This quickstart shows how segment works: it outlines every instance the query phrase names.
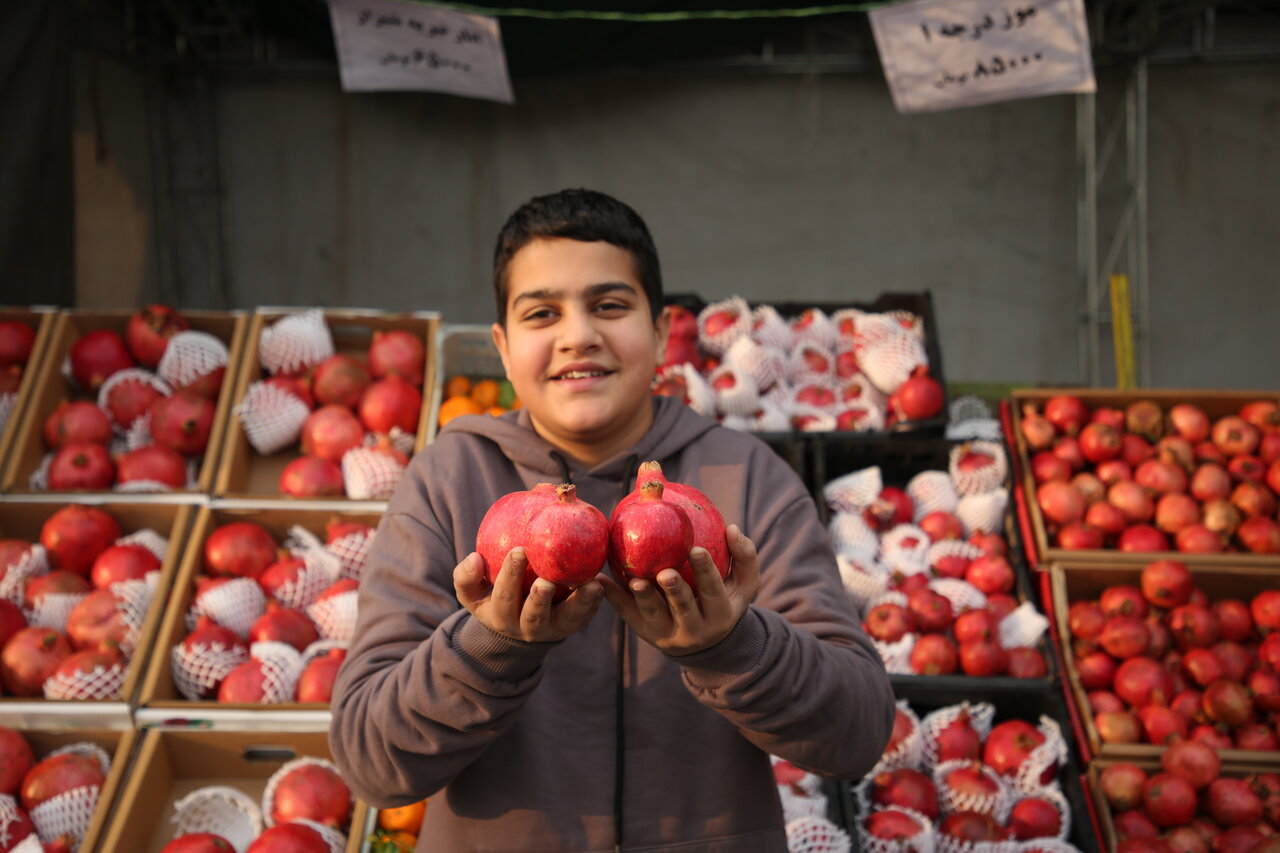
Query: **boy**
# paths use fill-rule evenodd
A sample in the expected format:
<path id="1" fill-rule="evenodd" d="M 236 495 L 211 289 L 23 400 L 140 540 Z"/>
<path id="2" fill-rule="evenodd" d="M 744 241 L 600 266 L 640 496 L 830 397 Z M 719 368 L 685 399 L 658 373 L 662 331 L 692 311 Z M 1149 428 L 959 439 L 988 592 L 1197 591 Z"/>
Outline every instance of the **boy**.
<path id="1" fill-rule="evenodd" d="M 829 777 L 858 778 L 875 765 L 890 735 L 895 704 L 883 665 L 846 600 L 825 531 L 799 478 L 763 442 L 718 426 L 672 398 L 651 396 L 649 386 L 668 333 L 656 252 L 645 224 L 630 208 L 601 193 L 575 189 L 531 200 L 507 220 L 495 250 L 496 346 L 523 408 L 499 417 L 457 417 L 414 459 L 379 526 L 361 586 L 359 625 L 335 689 L 330 740 L 338 764 L 358 795 L 378 806 L 402 805 L 432 794 L 417 849 L 437 851 L 783 851 L 787 846 L 769 752 Z M 698 597 L 673 569 L 624 588 L 602 573 L 553 606 L 550 583 L 540 580 L 522 597 L 523 549 L 513 549 L 492 587 L 473 545 L 486 508 L 503 495 L 544 482 L 574 482 L 578 496 L 608 514 L 634 486 L 636 467 L 656 459 L 669 479 L 702 489 L 726 518 L 733 570 L 723 582 L 703 548 L 691 550 Z"/>

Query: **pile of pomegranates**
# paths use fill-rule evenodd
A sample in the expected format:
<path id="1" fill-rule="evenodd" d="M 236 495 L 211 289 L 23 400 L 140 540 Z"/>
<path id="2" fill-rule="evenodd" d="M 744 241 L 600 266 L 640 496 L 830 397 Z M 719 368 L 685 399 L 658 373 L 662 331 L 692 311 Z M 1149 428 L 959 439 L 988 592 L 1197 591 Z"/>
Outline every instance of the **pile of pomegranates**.
<path id="1" fill-rule="evenodd" d="M 36 331 L 27 323 L 16 319 L 0 320 L 0 433 L 3 432 L 10 417 L 16 408 L 17 396 L 21 381 L 35 343 Z"/>
<path id="2" fill-rule="evenodd" d="M 1086 692 L 1088 707 L 1083 709 L 1102 744 L 1146 743 L 1164 745 L 1190 739 L 1217 749 L 1280 750 L 1277 728 L 1280 716 L 1280 592 L 1259 577 L 1255 594 L 1245 597 L 1208 595 L 1184 563 L 1160 559 L 1134 571 L 1117 570 L 1118 582 L 1103 589 L 1097 599 L 1075 599 L 1070 601 L 1066 629 L 1069 635 L 1068 652 L 1080 687 Z M 1067 591 L 1071 595 L 1071 572 L 1067 572 Z"/>
<path id="3" fill-rule="evenodd" d="M 422 411 L 426 353 L 422 334 L 403 329 L 373 331 L 367 351 L 334 353 L 329 330 L 323 323 L 314 331 L 324 337 L 322 345 L 297 349 L 297 356 L 275 361 L 264 344 L 263 378 L 251 384 L 237 410 L 255 452 L 266 455 L 295 446 L 302 454 L 288 463 L 277 480 L 280 494 L 293 497 L 342 497 L 383 500 L 390 497 L 413 451 Z M 289 331 L 288 316 L 263 330 L 263 342 L 274 332 L 276 348 Z"/>
<path id="4" fill-rule="evenodd" d="M 1068 550 L 1112 548 L 1130 552 L 1176 551 L 1186 553 L 1247 552 L 1257 554 L 1280 554 L 1280 505 L 1280 407 L 1275 400 L 1257 400 L 1243 405 L 1238 413 L 1212 418 L 1200 406 L 1183 402 L 1164 409 L 1154 401 L 1139 399 L 1122 408 L 1106 406 L 1089 407 L 1079 396 L 1061 395 L 1048 399 L 1040 412 L 1034 404 L 1026 404 L 1019 419 L 1024 462 L 1035 483 L 1035 502 L 1051 545 Z"/>
<path id="5" fill-rule="evenodd" d="M 900 702 L 890 742 L 878 766 L 854 788 L 861 849 L 907 851 L 947 850 L 1076 851 L 1068 841 L 1072 826 L 1071 804 L 1058 783 L 1058 772 L 1068 754 L 1057 722 L 1044 715 L 1036 722 L 1012 718 L 993 725 L 994 707 L 987 703 L 967 703 L 941 708 L 921 718 L 904 702 Z"/>
<path id="6" fill-rule="evenodd" d="M 1161 756 L 1158 763 L 1106 762 L 1093 775 L 1103 818 L 1115 832 L 1118 853 L 1274 853 L 1280 846 L 1280 776 L 1275 773 L 1251 773 L 1223 768 L 1219 754 L 1210 746 L 1194 740 L 1175 741 Z"/>
<path id="7" fill-rule="evenodd" d="M 290 701 L 329 704 L 333 684 L 354 627 L 360 573 L 373 530 L 363 522 L 334 517 L 325 525 L 323 542 L 304 528 L 295 527 L 288 542 L 282 545 L 264 526 L 252 521 L 232 521 L 216 527 L 203 542 L 203 571 L 195 577 L 185 621 L 190 631 L 169 651 L 175 686 L 180 694 L 192 701 L 214 700 L 224 703 L 277 704 Z"/>
<path id="8" fill-rule="evenodd" d="M 111 756 L 91 741 L 71 743 L 37 757 L 38 750 L 18 731 L 0 725 L 0 844 L 4 850 L 16 849 L 24 842 L 34 850 L 49 853 L 71 853 L 77 849 L 88 828 L 110 768 Z"/>
<path id="9" fill-rule="evenodd" d="M 38 543 L 14 538 L 0 539 L 0 681 L 5 695 L 54 699 L 119 699 L 127 667 L 134 652 L 152 595 L 152 573 L 160 571 L 166 540 L 153 530 L 122 536 L 121 524 L 105 509 L 72 504 L 53 513 L 43 525 Z"/>
<path id="10" fill-rule="evenodd" d="M 726 426 L 746 431 L 883 431 L 903 422 L 931 419 L 941 414 L 945 397 L 941 384 L 930 375 L 922 319 L 906 311 L 875 313 L 846 308 L 830 315 L 816 306 L 788 319 L 767 303 L 751 308 L 742 298 L 736 297 L 709 305 L 696 315 L 677 304 L 666 308 L 672 323 L 664 360 L 655 377 L 654 393 L 678 397 L 702 414 L 720 419 Z"/>
<path id="11" fill-rule="evenodd" d="M 829 527 L 844 584 L 854 606 L 864 615 L 863 628 L 877 645 L 891 673 L 930 675 L 1010 676 L 1016 678 L 1045 678 L 1047 661 L 1038 647 L 1047 622 L 1031 602 L 1019 602 L 1016 575 L 1003 532 L 1007 502 L 1004 454 L 998 442 L 957 443 L 950 451 L 950 470 L 919 471 L 904 487 L 883 484 L 879 467 L 860 470 L 828 482 L 823 491 L 832 513 Z"/>
<path id="12" fill-rule="evenodd" d="M 32 484 L 56 490 L 105 490 L 152 491 L 188 488 L 192 471 L 207 450 L 226 367 L 226 344 L 205 332 L 191 331 L 189 321 L 178 311 L 165 305 L 149 305 L 132 314 L 124 330 L 102 329 L 83 333 L 71 346 L 65 363 L 69 394 L 43 419 L 42 435 L 49 454 Z M 170 342 L 181 334 L 193 353 L 170 357 Z"/>

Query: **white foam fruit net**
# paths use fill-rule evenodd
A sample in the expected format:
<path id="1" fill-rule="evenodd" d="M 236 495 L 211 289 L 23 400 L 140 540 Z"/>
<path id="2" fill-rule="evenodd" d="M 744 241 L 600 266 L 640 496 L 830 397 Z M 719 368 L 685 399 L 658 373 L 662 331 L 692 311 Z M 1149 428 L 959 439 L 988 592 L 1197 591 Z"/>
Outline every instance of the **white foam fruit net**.
<path id="1" fill-rule="evenodd" d="M 1032 602 L 1023 602 L 1000 621 L 998 628 L 1000 643 L 1003 648 L 1008 649 L 1037 646 L 1048 627 L 1048 620 L 1043 614 L 1039 613 Z"/>
<path id="2" fill-rule="evenodd" d="M 9 419 L 16 408 L 18 395 L 17 392 L 6 392 L 0 395 L 0 432 L 2 432 L 7 424 Z"/>
<path id="3" fill-rule="evenodd" d="M 862 560 L 841 554 L 837 554 L 837 564 L 843 585 L 851 601 L 862 617 L 871 602 L 884 594 L 889 582 L 889 572 L 873 560 Z"/>
<path id="4" fill-rule="evenodd" d="M 880 391 L 890 395 L 908 379 L 916 368 L 927 364 L 927 357 L 922 342 L 914 336 L 903 332 L 890 335 L 859 352 L 858 360 L 863 372 Z"/>
<path id="5" fill-rule="evenodd" d="M 1040 799 L 1049 803 L 1058 811 L 1060 820 L 1058 831 L 1054 837 L 1064 841 L 1070 832 L 1071 822 L 1071 809 L 1068 800 L 1055 782 L 1032 791 L 1017 789 L 1010 790 L 1010 811 L 1017 806 L 1018 802 L 1024 799 Z M 1043 839 L 1034 839 L 1038 841 Z"/>
<path id="6" fill-rule="evenodd" d="M 175 686 L 184 697 L 191 701 L 199 701 L 214 696 L 221 681 L 235 668 L 249 659 L 248 649 L 244 646 L 226 647 L 222 643 L 198 644 L 189 649 L 180 643 L 171 649 L 171 665 Z"/>
<path id="7" fill-rule="evenodd" d="M 778 792 L 782 807 L 784 820 L 789 821 L 807 816 L 823 817 L 828 813 L 828 798 L 819 791 L 811 793 L 803 790 L 797 790 L 793 787 L 788 785 L 779 785 Z"/>
<path id="8" fill-rule="evenodd" d="M 948 423 L 945 432 L 945 437 L 950 440 L 979 440 L 995 442 L 1003 440 L 1003 429 L 999 420 L 993 419 L 971 419 L 962 421 Z"/>
<path id="9" fill-rule="evenodd" d="M 405 469 L 404 465 L 389 455 L 367 447 L 357 447 L 348 450 L 343 454 L 341 464 L 344 487 L 347 497 L 356 500 L 384 500 L 389 498 L 395 490 Z"/>
<path id="10" fill-rule="evenodd" d="M 924 734 L 922 722 L 906 700 L 897 700 L 895 709 L 910 719 L 912 726 L 910 733 L 891 750 L 885 752 L 866 778 L 871 780 L 880 773 L 903 768 L 919 768 L 923 756 Z"/>
<path id="11" fill-rule="evenodd" d="M 229 352 L 225 343 L 214 335 L 205 332 L 190 330 L 177 333 L 170 338 L 157 368 L 158 376 L 175 388 L 184 387 L 220 368 L 225 368 L 229 360 Z"/>
<path id="12" fill-rule="evenodd" d="M 851 432 L 880 431 L 884 429 L 884 413 L 883 409 L 861 404 L 850 405 L 838 404 L 835 410 L 838 427 Z M 840 420 L 842 416 L 846 418 L 847 422 L 842 424 Z"/>
<path id="13" fill-rule="evenodd" d="M 264 829 L 261 808 L 252 798 L 237 789 L 227 786 L 207 786 L 191 792 L 174 804 L 175 812 L 171 819 L 175 826 L 175 837 L 185 834 L 207 832 L 215 833 L 228 841 L 239 851 L 244 851 Z"/>
<path id="14" fill-rule="evenodd" d="M 43 685 L 44 697 L 49 700 L 117 700 L 121 698 L 126 675 L 125 665 L 123 661 L 117 661 L 107 666 L 95 666 L 92 672 L 79 672 L 69 675 L 57 673 L 46 679 Z"/>
<path id="15" fill-rule="evenodd" d="M 949 459 L 949 470 L 957 491 L 961 495 L 974 495 L 989 492 L 999 487 L 1005 480 L 1007 473 L 1007 462 L 1003 448 L 1000 444 L 989 441 L 972 441 L 952 447 Z M 959 468 L 959 460 L 969 453 L 975 453 L 989 456 L 992 462 L 984 467 L 974 470 L 964 471 Z"/>
<path id="16" fill-rule="evenodd" d="M 168 548 L 168 539 L 153 529 L 143 528 L 126 535 L 116 541 L 115 545 L 139 545 L 146 548 L 162 562 L 166 555 Z"/>
<path id="17" fill-rule="evenodd" d="M 792 350 L 787 362 L 787 377 L 793 384 L 802 384 L 812 382 L 831 382 L 834 377 L 835 356 L 833 350 L 810 343 L 805 343 Z"/>
<path id="18" fill-rule="evenodd" d="M 133 422 L 124 433 L 122 439 L 124 448 L 118 452 L 126 452 L 138 449 L 153 444 L 154 440 L 149 429 L 149 418 L 141 417 Z M 112 451 L 116 453 L 116 442 L 113 442 Z"/>
<path id="19" fill-rule="evenodd" d="M 154 586 L 145 580 L 128 580 L 111 584 L 110 588 L 116 603 L 116 609 L 123 614 L 127 630 L 121 642 L 121 649 L 126 657 L 131 656 L 137 645 L 154 592 Z"/>
<path id="20" fill-rule="evenodd" d="M 838 555 L 842 555 L 855 559 L 871 559 L 880 551 L 880 538 L 865 521 L 860 513 L 841 511 L 832 516 L 828 526 L 833 548 Z"/>
<path id="21" fill-rule="evenodd" d="M 38 834 L 42 840 L 52 841 L 62 835 L 71 835 L 78 841 L 83 838 L 91 822 L 100 791 L 99 785 L 67 790 L 34 807 L 29 814 Z M 89 742 L 77 742 L 52 751 L 47 757 L 73 753 L 91 756 L 97 759 L 104 775 L 109 774 L 111 761 L 109 756 L 101 747 Z"/>
<path id="22" fill-rule="evenodd" d="M 0 849 L 11 850 L 20 840 L 15 834 L 11 834 L 11 829 L 16 821 L 20 820 L 21 812 L 14 797 L 8 794 L 0 794 Z M 41 850 L 37 844 L 36 853 Z"/>
<path id="23" fill-rule="evenodd" d="M 350 577 L 359 580 L 362 574 L 374 534 L 373 528 L 351 533 L 337 539 L 325 546 L 332 553 L 341 561 L 341 576 Z"/>
<path id="24" fill-rule="evenodd" d="M 77 605 L 87 597 L 87 592 L 77 593 L 49 593 L 38 597 L 32 603 L 32 607 L 23 611 L 29 625 L 63 631 L 66 627 L 70 613 Z"/>
<path id="25" fill-rule="evenodd" d="M 883 488 L 881 470 L 877 465 L 840 476 L 828 482 L 824 487 L 823 494 L 828 505 L 835 510 L 854 513 L 859 513 L 875 501 Z"/>
<path id="26" fill-rule="evenodd" d="M 835 414 L 817 407 L 793 403 L 789 409 L 790 418 L 793 427 L 803 432 L 831 432 L 836 430 Z"/>
<path id="27" fill-rule="evenodd" d="M 930 540 L 924 530 L 912 524 L 898 524 L 880 538 L 881 555 L 882 561 L 896 565 L 905 564 L 917 568 L 906 573 L 914 574 L 927 569 Z"/>
<path id="28" fill-rule="evenodd" d="M 269 374 L 292 373 L 299 372 L 322 362 L 333 355 L 335 351 L 331 332 L 324 319 L 324 310 L 316 308 L 290 314 L 263 328 L 259 344 L 259 359 Z"/>
<path id="29" fill-rule="evenodd" d="M 757 432 L 782 432 L 789 431 L 791 427 L 790 420 L 785 411 L 767 400 L 762 400 L 760 406 L 751 421 L 751 428 Z"/>
<path id="30" fill-rule="evenodd" d="M 350 590 L 316 602 L 306 608 L 306 612 L 314 622 L 321 637 L 335 642 L 345 647 L 350 644 L 353 637 L 358 611 L 358 591 Z"/>
<path id="31" fill-rule="evenodd" d="M 723 363 L 709 374 L 708 381 L 713 390 L 718 410 L 723 414 L 746 416 L 752 414 L 760 404 L 759 390 L 754 379 L 748 372 Z M 733 385 L 729 387 L 716 387 L 716 383 L 726 377 L 732 377 Z"/>
<path id="32" fill-rule="evenodd" d="M 789 351 L 793 344 L 793 333 L 791 327 L 772 305 L 762 304 L 752 311 L 752 337 L 760 343 L 784 353 Z"/>
<path id="33" fill-rule="evenodd" d="M 32 543 L 24 554 L 4 571 L 0 581 L 0 596 L 22 608 L 24 600 L 23 593 L 28 580 L 37 576 L 47 574 L 50 568 L 46 549 L 40 544 Z"/>
<path id="34" fill-rule="evenodd" d="M 752 311 L 744 299 L 735 295 L 729 299 L 709 304 L 697 315 L 698 341 L 703 350 L 714 355 L 721 355 L 740 337 L 750 333 L 752 325 Z M 713 333 L 707 330 L 708 318 L 725 311 L 729 312 L 736 318 L 728 326 Z"/>
<path id="35" fill-rule="evenodd" d="M 1021 791 L 1035 792 L 1044 788 L 1040 778 L 1053 766 L 1061 767 L 1068 757 L 1068 746 L 1061 732 L 1059 724 L 1050 717 L 1041 715 L 1037 729 L 1046 738 L 1040 745 L 1034 748 L 1018 768 L 1016 773 L 1011 779 L 1012 786 Z"/>
<path id="36" fill-rule="evenodd" d="M 960 613 L 968 609 L 976 609 L 986 606 L 986 596 L 979 590 L 967 582 L 962 580 L 949 578 L 937 578 L 929 581 L 928 585 L 930 589 L 946 598 L 951 603 L 954 613 Z"/>
<path id="37" fill-rule="evenodd" d="M 247 638 L 254 622 L 266 611 L 266 598 L 261 586 L 252 578 L 234 578 L 198 593 L 187 616 L 188 629 L 194 628 L 198 616 L 208 616 L 220 625 L 235 631 L 241 638 Z"/>
<path id="38" fill-rule="evenodd" d="M 995 711 L 993 704 L 984 702 L 972 704 L 965 702 L 936 710 L 925 717 L 920 726 L 922 734 L 921 758 L 923 763 L 928 766 L 938 765 L 939 751 L 937 740 L 940 732 L 963 715 L 967 715 L 970 724 L 977 733 L 981 742 L 985 740 L 991 729 Z"/>
<path id="39" fill-rule="evenodd" d="M 292 701 L 296 694 L 296 685 L 303 668 L 302 657 L 299 651 L 286 643 L 272 641 L 254 642 L 250 647 L 250 659 L 260 665 L 264 681 L 263 704 L 278 704 Z"/>
<path id="40" fill-rule="evenodd" d="M 305 403 L 293 394 L 281 388 L 258 381 L 250 385 L 240 403 L 235 407 L 234 412 L 240 417 L 247 439 L 256 452 L 262 455 L 269 455 L 290 446 L 297 441 L 310 412 Z"/>
<path id="41" fill-rule="evenodd" d="M 112 390 L 123 383 L 132 382 L 151 386 L 165 396 L 172 394 L 173 388 L 155 373 L 139 368 L 128 368 L 114 373 L 105 380 L 99 389 L 97 400 L 98 407 L 106 414 L 116 434 L 125 434 L 133 423 L 146 417 L 146 412 L 142 413 L 130 423 L 117 423 L 108 404 Z"/>
<path id="42" fill-rule="evenodd" d="M 834 350 L 839 340 L 837 328 L 831 316 L 827 315 L 822 309 L 814 307 L 808 309 L 792 321 L 791 325 L 793 340 L 798 343 L 811 343 L 829 350 Z"/>
<path id="43" fill-rule="evenodd" d="M 743 374 L 749 375 L 756 388 L 763 390 L 768 388 L 784 376 L 786 368 L 784 355 L 779 351 L 761 344 L 748 335 L 737 339 L 724 354 L 724 364 Z"/>
<path id="44" fill-rule="evenodd" d="M 873 639 L 873 644 L 880 655 L 887 671 L 892 674 L 914 674 L 910 665 L 910 657 L 918 636 L 913 633 L 907 633 L 900 640 L 891 643 Z"/>
<path id="45" fill-rule="evenodd" d="M 1006 786 L 1000 776 L 988 766 L 971 760 L 959 759 L 944 762 L 934 767 L 932 773 L 935 786 L 938 792 L 940 806 L 943 812 L 972 811 L 989 815 L 1002 824 L 1006 821 L 1011 801 Z M 992 794 L 982 794 L 958 790 L 947 783 L 950 774 L 963 770 L 975 770 L 995 786 Z"/>
<path id="46" fill-rule="evenodd" d="M 320 544 L 308 531 L 296 526 L 292 531 L 295 544 L 286 543 L 294 557 L 302 559 L 304 563 L 293 580 L 283 585 L 275 591 L 274 596 L 284 606 L 301 611 L 317 600 L 321 593 L 337 579 L 341 570 L 340 561 Z M 299 540 L 296 533 L 301 529 L 310 539 Z"/>
<path id="47" fill-rule="evenodd" d="M 303 756 L 285 763 L 269 778 L 263 792 L 261 805 L 264 818 L 269 827 L 275 824 L 273 817 L 275 791 L 282 781 L 294 770 L 309 765 L 314 765 L 322 767 L 330 771 L 340 779 L 340 774 L 336 766 L 331 762 L 321 758 L 310 756 Z M 348 792 L 354 806 L 354 797 Z"/>
<path id="48" fill-rule="evenodd" d="M 956 491 L 949 474 L 942 471 L 924 471 L 915 475 L 908 483 L 905 490 L 914 503 L 914 520 L 918 521 L 932 512 L 939 511 L 955 513 L 960 498 Z"/>
<path id="49" fill-rule="evenodd" d="M 909 808 L 896 807 L 892 810 L 912 818 L 922 829 L 916 836 L 904 841 L 880 838 L 872 835 L 867 831 L 865 824 L 868 813 L 863 811 L 857 822 L 857 833 L 860 853 L 933 853 L 936 849 L 936 838 L 932 821 L 927 816 Z"/>
<path id="50" fill-rule="evenodd" d="M 975 532 L 990 533 L 998 532 L 1003 526 L 1005 510 L 1008 502 L 1008 491 L 1002 487 L 986 493 L 966 496 L 959 501 L 955 513 L 963 524 L 968 535 Z"/>
<path id="51" fill-rule="evenodd" d="M 822 815 L 808 815 L 789 820 L 786 825 L 788 853 L 849 853 L 852 847 L 852 840 L 848 834 Z"/>
<path id="52" fill-rule="evenodd" d="M 411 459 L 414 454 L 414 447 L 416 443 L 416 434 L 406 431 L 397 426 L 393 426 L 389 433 L 384 434 L 370 432 L 365 435 L 364 444 L 371 447 L 377 445 L 383 435 L 390 439 L 392 446 L 407 457 Z"/>

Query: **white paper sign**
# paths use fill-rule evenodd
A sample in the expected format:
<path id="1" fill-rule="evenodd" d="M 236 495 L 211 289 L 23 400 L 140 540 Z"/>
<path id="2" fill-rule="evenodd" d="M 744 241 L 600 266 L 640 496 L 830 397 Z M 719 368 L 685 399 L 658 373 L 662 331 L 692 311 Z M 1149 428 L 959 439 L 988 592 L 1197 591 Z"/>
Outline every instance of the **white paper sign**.
<path id="1" fill-rule="evenodd" d="M 924 112 L 1055 93 L 1096 91 L 1083 0 L 915 0 L 870 10 L 869 18 L 896 109 L 901 113 Z"/>
<path id="2" fill-rule="evenodd" d="M 495 18 L 397 0 L 328 0 L 344 91 L 426 90 L 513 103 L 513 98 L 498 22 Z"/>

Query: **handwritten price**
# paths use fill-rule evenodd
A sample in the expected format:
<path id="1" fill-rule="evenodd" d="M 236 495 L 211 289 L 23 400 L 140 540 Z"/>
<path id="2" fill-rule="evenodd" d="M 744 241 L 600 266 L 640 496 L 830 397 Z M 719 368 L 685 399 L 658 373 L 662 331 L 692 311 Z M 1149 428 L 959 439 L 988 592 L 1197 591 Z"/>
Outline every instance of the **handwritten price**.
<path id="1" fill-rule="evenodd" d="M 1042 60 L 1044 55 L 1038 53 L 1005 59 L 998 56 L 992 57 L 990 61 L 978 60 L 972 71 L 956 74 L 945 72 L 934 81 L 934 88 L 944 89 L 950 86 L 963 86 L 970 82 L 976 82 L 980 80 L 998 77 L 1019 68 L 1024 68 Z"/>
<path id="2" fill-rule="evenodd" d="M 450 26 L 439 24 L 426 24 L 417 18 L 403 18 L 397 14 L 376 14 L 366 8 L 357 15 L 357 24 L 362 27 L 371 26 L 375 29 L 389 29 L 406 28 L 429 39 L 446 38 L 451 34 Z M 454 37 L 454 44 L 478 44 L 482 42 L 484 34 L 480 31 L 463 28 L 457 31 Z"/>

